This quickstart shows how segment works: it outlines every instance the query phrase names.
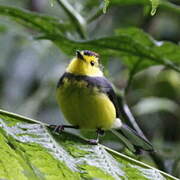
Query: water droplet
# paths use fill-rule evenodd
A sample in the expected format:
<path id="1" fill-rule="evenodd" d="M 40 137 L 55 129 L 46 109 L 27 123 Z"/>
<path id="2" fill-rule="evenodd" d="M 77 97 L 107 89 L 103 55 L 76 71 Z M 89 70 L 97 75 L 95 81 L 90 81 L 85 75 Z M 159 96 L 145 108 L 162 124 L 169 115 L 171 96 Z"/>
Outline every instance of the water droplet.
<path id="1" fill-rule="evenodd" d="M 54 0 L 50 0 L 50 6 L 53 7 L 54 7 Z"/>
<path id="2" fill-rule="evenodd" d="M 151 13 L 152 16 L 155 15 L 157 9 L 156 8 L 152 8 Z"/>
<path id="3" fill-rule="evenodd" d="M 152 5 L 151 15 L 153 16 L 156 12 L 157 8 L 159 4 L 159 0 L 150 0 Z"/>

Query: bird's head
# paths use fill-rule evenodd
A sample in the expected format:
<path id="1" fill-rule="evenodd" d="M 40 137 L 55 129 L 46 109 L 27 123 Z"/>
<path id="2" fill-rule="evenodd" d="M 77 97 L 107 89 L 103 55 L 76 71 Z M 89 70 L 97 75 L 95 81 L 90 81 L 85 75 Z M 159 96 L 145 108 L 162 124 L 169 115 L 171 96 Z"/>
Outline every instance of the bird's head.
<path id="1" fill-rule="evenodd" d="M 76 51 L 76 57 L 72 59 L 72 60 L 68 66 L 66 70 L 66 72 L 68 72 L 77 75 L 94 76 L 103 76 L 103 74 L 100 67 L 101 67 L 101 64 L 99 62 L 99 55 L 96 53 L 88 50 L 85 50 L 81 51 Z"/>

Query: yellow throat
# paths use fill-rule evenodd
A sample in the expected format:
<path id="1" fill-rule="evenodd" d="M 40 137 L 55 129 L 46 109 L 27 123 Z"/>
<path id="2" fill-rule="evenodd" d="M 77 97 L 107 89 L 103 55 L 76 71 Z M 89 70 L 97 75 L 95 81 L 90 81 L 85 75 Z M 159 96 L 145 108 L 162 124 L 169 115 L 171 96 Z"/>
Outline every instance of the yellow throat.
<path id="1" fill-rule="evenodd" d="M 102 66 L 99 63 L 99 58 L 98 54 L 95 53 L 90 51 L 85 50 L 83 51 L 77 51 L 76 53 L 76 57 L 72 59 L 72 60 L 68 66 L 66 70 L 66 72 L 73 73 L 71 74 L 78 75 L 82 75 L 94 77 L 100 76 L 101 78 L 103 75 L 103 73 L 100 68 Z"/>

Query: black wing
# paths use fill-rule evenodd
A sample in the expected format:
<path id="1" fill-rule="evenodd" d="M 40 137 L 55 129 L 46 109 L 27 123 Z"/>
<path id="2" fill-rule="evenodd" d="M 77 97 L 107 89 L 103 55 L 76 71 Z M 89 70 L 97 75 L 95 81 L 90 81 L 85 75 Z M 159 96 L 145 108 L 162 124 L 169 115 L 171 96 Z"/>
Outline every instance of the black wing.
<path id="1" fill-rule="evenodd" d="M 102 77 L 88 77 L 88 80 L 92 82 L 93 84 L 94 85 L 98 87 L 103 93 L 107 94 L 109 98 L 114 105 L 116 110 L 116 117 L 119 118 L 120 118 L 120 113 L 119 109 L 118 100 L 113 88 L 111 84 L 106 78 Z"/>

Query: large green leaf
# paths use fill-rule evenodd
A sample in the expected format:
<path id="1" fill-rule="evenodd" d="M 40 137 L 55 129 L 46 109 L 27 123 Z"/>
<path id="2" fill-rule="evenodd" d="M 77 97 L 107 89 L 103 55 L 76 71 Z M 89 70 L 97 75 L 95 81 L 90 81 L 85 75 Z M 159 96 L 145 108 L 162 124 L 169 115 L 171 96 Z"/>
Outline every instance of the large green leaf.
<path id="1" fill-rule="evenodd" d="M 77 41 L 67 38 L 64 31 L 66 28 L 62 23 L 58 23 L 56 19 L 51 21 L 51 17 L 44 16 L 30 12 L 10 7 L 0 6 L 0 15 L 3 15 L 11 17 L 18 22 L 24 23 L 22 24 L 26 26 L 32 25 L 31 27 L 38 30 L 42 35 L 41 38 L 48 39 L 52 40 L 55 43 L 65 52 L 73 56 L 76 49 L 89 49 L 93 50 L 97 52 L 103 56 L 110 56 L 114 55 L 119 56 L 130 69 L 138 62 L 138 66 L 137 71 L 138 71 L 153 65 L 162 64 L 179 72 L 180 72 L 179 62 L 180 58 L 180 46 L 169 42 L 157 42 L 142 31 L 137 29 L 131 29 L 122 30 L 117 32 L 116 36 L 108 37 L 101 38 L 92 40 Z"/>
<path id="2" fill-rule="evenodd" d="M 129 54 L 125 54 L 124 59 L 130 68 L 131 70 L 139 60 L 139 64 L 137 69 L 135 70 L 137 71 L 155 64 L 163 64 L 176 70 L 179 71 L 180 59 L 180 46 L 177 45 L 173 43 L 165 41 L 157 41 L 150 36 L 148 34 L 137 28 L 128 28 L 126 29 L 120 29 L 116 31 L 116 35 L 127 36 L 130 40 L 130 41 L 135 43 L 135 47 L 134 49 L 137 53 L 139 50 L 139 55 L 142 51 L 142 60 L 140 56 L 132 56 Z M 172 64 L 175 63 L 174 65 Z"/>
<path id="3" fill-rule="evenodd" d="M 153 65 L 157 65 L 159 64 L 164 65 L 177 71 L 180 72 L 180 46 L 174 44 L 169 42 L 158 42 L 153 39 L 147 34 L 140 30 L 136 28 L 131 28 L 123 30 L 118 31 L 116 36 L 101 38 L 93 40 L 85 41 L 73 41 L 60 36 L 60 39 L 56 38 L 52 36 L 46 37 L 53 41 L 63 50 L 68 54 L 72 54 L 77 49 L 91 49 L 99 53 L 103 56 L 108 56 L 113 55 L 118 56 L 122 59 L 129 69 L 132 69 L 137 62 L 137 61 L 141 61 L 140 62 L 136 70 L 137 72 L 141 70 L 149 67 Z"/>
<path id="4" fill-rule="evenodd" d="M 39 122 L 16 114 L 0 110 L 0 179 L 9 179 L 7 180 L 20 179 L 22 180 L 27 179 L 49 179 L 68 179 L 66 180 L 75 179 L 129 179 L 157 179 L 161 180 L 168 179 L 176 179 L 176 178 L 131 158 L 116 152 L 99 144 L 100 145 L 89 145 L 81 138 L 68 133 L 54 134 L 47 128 L 45 124 Z"/>

